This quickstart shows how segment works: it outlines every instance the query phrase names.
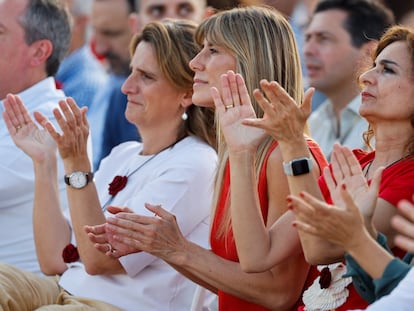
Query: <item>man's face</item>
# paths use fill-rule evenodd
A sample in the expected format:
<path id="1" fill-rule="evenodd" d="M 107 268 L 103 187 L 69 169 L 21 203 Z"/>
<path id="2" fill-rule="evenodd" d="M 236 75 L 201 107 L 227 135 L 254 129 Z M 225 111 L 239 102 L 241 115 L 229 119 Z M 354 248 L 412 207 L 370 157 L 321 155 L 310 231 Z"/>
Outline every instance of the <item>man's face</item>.
<path id="1" fill-rule="evenodd" d="M 205 16 L 206 4 L 206 0 L 140 0 L 139 15 L 141 25 L 144 25 L 152 21 L 160 20 L 166 18 L 181 19 L 185 19 L 192 20 L 198 23 L 202 21 Z"/>
<path id="2" fill-rule="evenodd" d="M 135 31 L 134 27 L 135 27 L 130 14 L 127 1 L 123 0 L 95 0 L 92 8 L 91 21 L 95 43 L 96 52 L 105 57 L 109 64 L 110 70 L 114 73 L 120 75 L 127 75 L 129 71 L 130 56 L 129 51 L 129 43 Z"/>
<path id="3" fill-rule="evenodd" d="M 313 17 L 310 24 L 305 33 L 305 42 L 304 49 L 305 63 L 307 67 L 309 83 L 312 86 L 328 95 L 344 85 L 351 83 L 356 83 L 356 73 L 363 54 L 362 49 L 353 47 L 350 34 L 346 31 L 343 24 L 348 14 L 343 11 L 334 9 L 316 13 Z"/>
<path id="4" fill-rule="evenodd" d="M 25 78 L 34 75 L 27 72 L 31 70 L 31 61 L 34 56 L 34 51 L 25 41 L 25 35 L 24 30 L 19 22 L 20 17 L 24 14 L 24 11 L 27 4 L 27 0 L 0 0 L 0 49 L 1 53 L 0 60 L 0 99 L 4 99 L 7 93 L 16 93 L 20 92 L 29 86 Z"/>

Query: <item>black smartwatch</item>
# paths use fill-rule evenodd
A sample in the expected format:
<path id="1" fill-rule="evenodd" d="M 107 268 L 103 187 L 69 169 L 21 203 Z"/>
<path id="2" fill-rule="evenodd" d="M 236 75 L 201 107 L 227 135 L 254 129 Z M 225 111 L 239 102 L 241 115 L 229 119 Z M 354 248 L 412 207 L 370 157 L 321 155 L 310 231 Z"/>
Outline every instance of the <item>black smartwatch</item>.
<path id="1" fill-rule="evenodd" d="M 291 176 L 296 176 L 306 174 L 310 172 L 313 166 L 313 162 L 311 158 L 308 158 L 304 157 L 302 158 L 294 159 L 291 161 L 287 163 L 283 162 L 283 166 L 285 174 Z"/>

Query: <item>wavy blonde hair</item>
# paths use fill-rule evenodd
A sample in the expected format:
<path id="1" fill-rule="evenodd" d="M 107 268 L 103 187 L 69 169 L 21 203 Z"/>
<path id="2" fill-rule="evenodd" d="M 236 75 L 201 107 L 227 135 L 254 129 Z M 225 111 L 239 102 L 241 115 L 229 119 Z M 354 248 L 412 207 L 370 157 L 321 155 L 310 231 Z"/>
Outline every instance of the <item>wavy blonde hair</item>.
<path id="1" fill-rule="evenodd" d="M 204 38 L 210 43 L 221 47 L 230 52 L 236 59 L 236 71 L 244 77 L 248 92 L 252 94 L 253 90 L 259 87 L 259 83 L 262 78 L 271 81 L 277 81 L 297 103 L 302 103 L 303 96 L 302 74 L 298 50 L 294 35 L 290 25 L 282 15 L 270 7 L 258 6 L 237 8 L 222 12 L 212 16 L 201 23 L 196 32 L 196 41 L 202 45 Z M 219 125 L 217 125 L 217 132 L 219 161 L 215 184 L 215 189 L 213 201 L 214 215 L 221 193 L 225 168 L 228 158 L 228 149 Z M 269 135 L 260 144 L 257 151 L 255 167 L 257 172 L 259 172 L 264 160 L 267 151 L 273 140 Z M 228 233 L 231 227 L 231 220 L 229 208 L 227 208 L 222 221 L 219 226 L 218 237 L 222 237 Z M 261 118 L 264 112 L 252 96 L 252 103 L 257 117 Z"/>

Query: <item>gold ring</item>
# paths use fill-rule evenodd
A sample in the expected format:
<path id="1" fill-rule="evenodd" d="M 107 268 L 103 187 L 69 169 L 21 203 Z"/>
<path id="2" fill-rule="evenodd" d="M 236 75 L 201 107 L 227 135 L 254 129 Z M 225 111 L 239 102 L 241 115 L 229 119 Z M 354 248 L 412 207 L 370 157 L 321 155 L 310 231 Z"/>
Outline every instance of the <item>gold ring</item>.
<path id="1" fill-rule="evenodd" d="M 19 129 L 20 130 L 22 127 L 22 125 L 19 125 L 15 127 L 16 131 L 17 133 Z"/>
<path id="2" fill-rule="evenodd" d="M 226 105 L 225 108 L 227 109 L 234 108 L 234 107 L 233 103 L 232 105 Z"/>

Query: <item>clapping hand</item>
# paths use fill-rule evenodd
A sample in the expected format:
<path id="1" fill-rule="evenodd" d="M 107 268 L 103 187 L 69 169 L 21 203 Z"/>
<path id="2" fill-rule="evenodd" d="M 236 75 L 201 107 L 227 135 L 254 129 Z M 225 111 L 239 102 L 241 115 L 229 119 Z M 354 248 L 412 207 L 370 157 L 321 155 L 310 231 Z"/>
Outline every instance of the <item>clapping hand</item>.
<path id="1" fill-rule="evenodd" d="M 27 109 L 19 96 L 10 94 L 8 94 L 4 102 L 5 111 L 4 111 L 3 116 L 8 130 L 15 144 L 36 162 L 45 162 L 52 156 L 56 156 L 56 145 L 54 141 L 47 131 L 38 127 L 29 114 Z M 41 113 L 35 112 L 34 116 L 37 122 L 44 128 L 48 122 L 48 120 Z"/>
<path id="2" fill-rule="evenodd" d="M 265 134 L 263 130 L 250 127 L 242 124 L 242 121 L 247 118 L 255 118 L 256 116 L 244 80 L 240 74 L 236 74 L 232 71 L 228 71 L 228 73 L 221 76 L 221 84 L 222 92 L 221 96 L 218 89 L 213 87 L 211 91 L 218 115 L 220 123 L 220 127 L 223 133 L 230 152 L 236 152 L 248 149 L 255 151 L 260 142 L 263 138 Z"/>
<path id="3" fill-rule="evenodd" d="M 331 195 L 332 200 L 334 204 L 340 207 L 344 207 L 345 204 L 340 193 L 340 188 L 342 184 L 345 184 L 347 189 L 355 203 L 359 207 L 362 214 L 368 223 L 366 225 L 370 225 L 375 210 L 383 168 L 379 168 L 375 173 L 370 186 L 368 183 L 364 175 L 360 165 L 356 157 L 348 147 L 342 146 L 335 144 L 332 155 L 332 174 L 328 168 L 325 168 L 324 172 L 324 177 Z"/>
<path id="4" fill-rule="evenodd" d="M 357 233 L 364 230 L 364 222 L 363 218 L 345 186 L 341 187 L 340 195 L 344 204 L 344 208 L 328 204 L 324 201 L 318 199 L 306 192 L 301 193 L 301 197 L 290 196 L 289 208 L 295 213 L 296 219 L 292 224 L 299 230 L 311 234 L 328 241 L 343 246 L 347 249 L 351 249 L 354 237 L 358 240 L 359 235 Z"/>
<path id="5" fill-rule="evenodd" d="M 266 80 L 262 80 L 259 85 L 263 91 L 256 89 L 253 94 L 258 103 L 264 112 L 263 118 L 252 118 L 244 120 L 243 124 L 263 129 L 276 140 L 282 143 L 297 140 L 303 140 L 303 135 L 307 120 L 311 111 L 311 102 L 314 91 L 311 87 L 305 94 L 305 98 L 303 102 L 300 106 L 294 100 L 278 83 L 274 81 L 270 82 Z"/>
<path id="6" fill-rule="evenodd" d="M 357 232 L 362 233 L 365 229 L 370 233 L 372 237 L 376 238 L 377 233 L 372 223 L 372 219 L 377 202 L 383 168 L 378 169 L 374 174 L 370 185 L 368 185 L 357 160 L 351 151 L 346 147 L 335 145 L 332 162 L 332 173 L 329 168 L 324 168 L 324 176 L 334 205 L 327 204 L 326 202 L 319 200 L 305 192 L 301 193 L 301 197 L 289 196 L 290 206 L 296 217 L 294 224 L 298 229 L 317 236 L 343 246 L 348 249 L 358 242 L 352 239 L 358 236 Z"/>
<path id="7" fill-rule="evenodd" d="M 72 98 L 66 98 L 68 99 L 59 101 L 59 105 L 60 109 L 54 109 L 53 113 L 57 121 L 62 132 L 61 134 L 58 132 L 51 122 L 46 122 L 45 127 L 57 144 L 60 154 L 63 160 L 70 159 L 74 161 L 87 158 L 87 141 L 89 133 L 89 125 L 86 116 L 87 108 L 85 107 L 79 108 L 76 103 Z"/>
<path id="8" fill-rule="evenodd" d="M 115 232 L 111 231 L 108 223 L 92 226 L 85 226 L 84 229 L 88 236 L 90 241 L 94 243 L 95 248 L 104 253 L 108 256 L 113 258 L 117 258 L 133 253 L 141 251 L 134 247 L 129 246 L 121 242 L 114 238 Z M 133 211 L 126 207 L 122 207 L 108 206 L 107 211 L 115 215 L 119 213 L 133 213 Z"/>
<path id="9" fill-rule="evenodd" d="M 96 243 L 95 247 L 110 256 L 116 258 L 129 254 L 144 251 L 167 261 L 174 260 L 174 254 L 180 252 L 184 247 L 186 241 L 178 226 L 175 216 L 170 213 L 158 205 L 152 205 L 147 203 L 145 206 L 149 211 L 154 213 L 156 216 L 146 216 L 137 214 L 128 209 L 121 209 L 114 207 L 108 207 L 108 211 L 115 214 L 114 217 L 108 217 L 106 224 L 95 226 L 86 226 L 85 229 L 89 236 L 90 240 Z M 108 242 L 111 245 L 112 253 L 107 246 Z"/>
<path id="10" fill-rule="evenodd" d="M 86 117 L 87 108 L 79 108 L 73 99 L 68 98 L 59 102 L 60 110 L 57 108 L 52 111 L 63 133 L 60 135 L 50 120 L 40 112 L 34 112 L 34 117 L 37 122 L 44 129 L 41 129 L 34 123 L 22 101 L 17 95 L 8 94 L 4 103 L 5 109 L 3 115 L 6 125 L 11 136 L 16 145 L 20 148 L 35 161 L 42 162 L 46 160 L 51 156 L 56 154 L 56 146 L 58 147 L 62 158 L 65 159 L 70 157 L 77 158 L 87 155 L 87 139 L 89 132 L 89 126 Z"/>

